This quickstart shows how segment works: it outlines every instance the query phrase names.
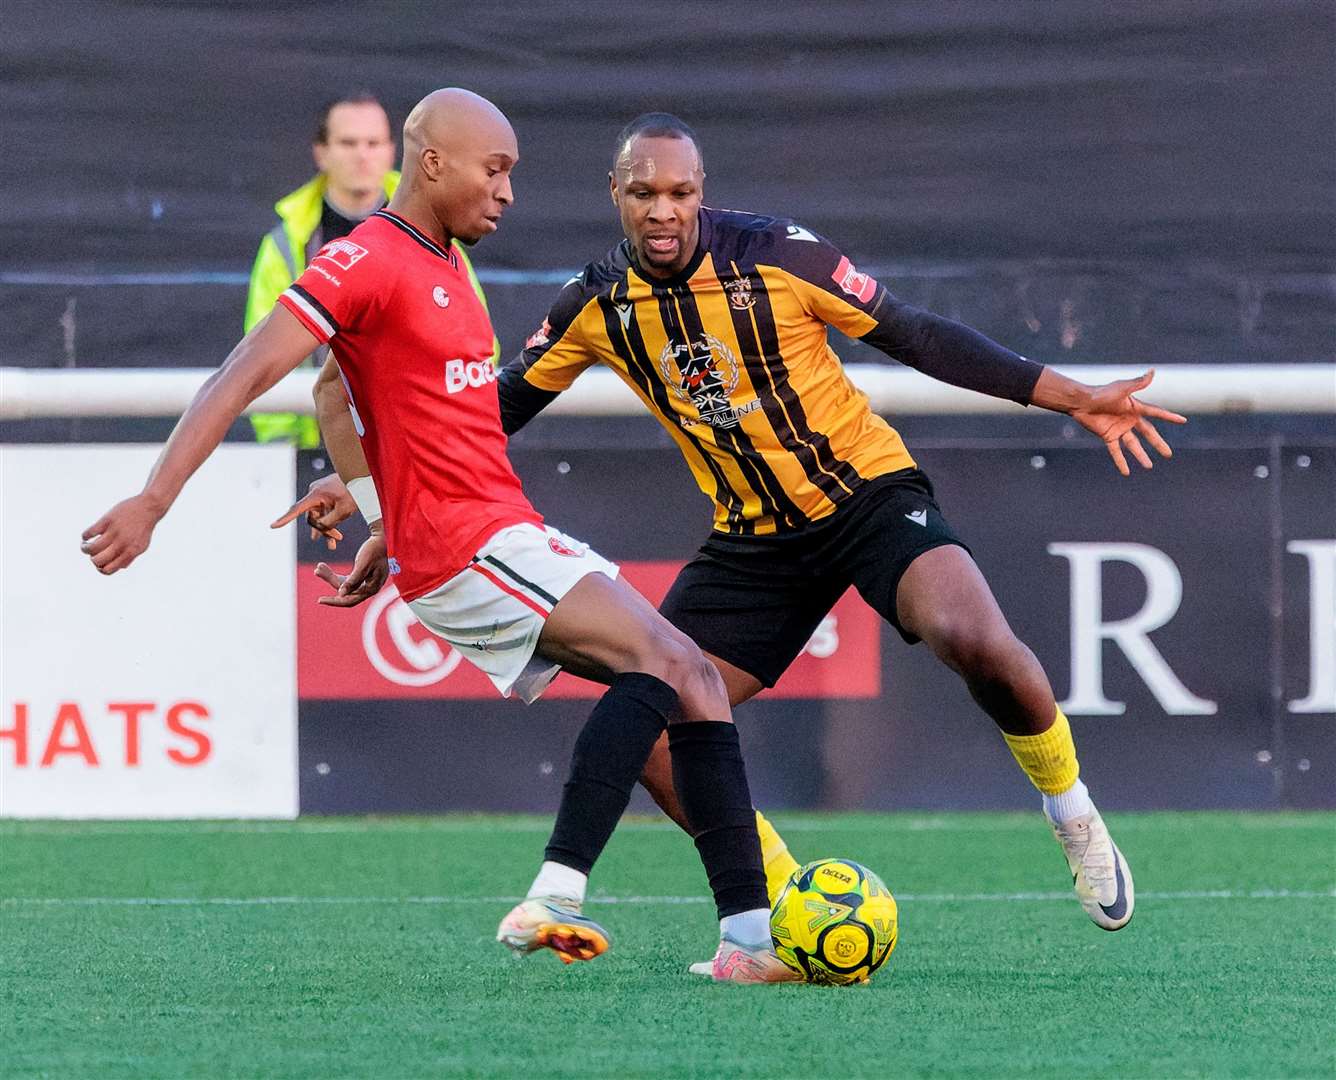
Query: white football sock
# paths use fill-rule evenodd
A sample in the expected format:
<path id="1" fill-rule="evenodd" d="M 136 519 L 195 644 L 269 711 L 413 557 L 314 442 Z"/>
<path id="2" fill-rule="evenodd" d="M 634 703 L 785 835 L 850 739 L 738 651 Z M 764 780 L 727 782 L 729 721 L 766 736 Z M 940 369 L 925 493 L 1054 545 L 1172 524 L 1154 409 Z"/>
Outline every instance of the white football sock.
<path id="1" fill-rule="evenodd" d="M 543 861 L 540 870 L 528 892 L 526 898 L 543 897 L 558 897 L 572 900 L 579 904 L 584 902 L 587 884 L 587 875 L 565 865 L 549 861 Z"/>
<path id="2" fill-rule="evenodd" d="M 748 946 L 770 945 L 771 941 L 769 909 L 759 908 L 725 917 L 720 920 L 721 935 Z"/>
<path id="3" fill-rule="evenodd" d="M 1057 795 L 1043 794 L 1043 809 L 1050 821 L 1060 824 L 1094 812 L 1094 807 L 1085 784 L 1078 778 L 1068 790 Z"/>

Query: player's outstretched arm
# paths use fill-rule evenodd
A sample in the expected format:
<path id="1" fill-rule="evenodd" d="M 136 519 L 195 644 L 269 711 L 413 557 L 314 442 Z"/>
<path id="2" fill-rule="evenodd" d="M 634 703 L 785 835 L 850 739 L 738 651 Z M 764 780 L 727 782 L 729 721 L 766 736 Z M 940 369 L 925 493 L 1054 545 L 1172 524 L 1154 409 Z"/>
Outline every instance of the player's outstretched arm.
<path id="1" fill-rule="evenodd" d="M 219 370 L 205 382 L 181 418 L 152 469 L 142 492 L 115 505 L 82 533 L 82 549 L 102 574 L 111 574 L 127 567 L 148 547 L 154 527 L 172 505 L 187 480 L 209 456 L 247 406 L 301 363 L 320 342 L 290 313 L 280 306 L 243 338 Z"/>
<path id="2" fill-rule="evenodd" d="M 1138 437 L 1144 437 L 1154 450 L 1165 458 L 1172 457 L 1172 451 L 1151 422 L 1151 418 L 1177 424 L 1186 423 L 1186 417 L 1154 405 L 1142 402 L 1133 395 L 1149 386 L 1153 379 L 1153 369 L 1136 378 L 1116 381 L 1099 386 L 1090 386 L 1062 375 L 1045 366 L 1032 392 L 1031 404 L 1067 414 L 1102 440 L 1119 472 L 1124 476 L 1131 475 L 1124 451 L 1129 453 L 1146 469 L 1152 468 L 1152 461 Z"/>
<path id="3" fill-rule="evenodd" d="M 807 313 L 855 339 L 863 340 L 891 358 L 940 381 L 972 391 L 1027 404 L 1043 366 L 1022 357 L 968 326 L 902 301 L 866 273 L 861 273 L 837 247 L 807 230 L 792 224 L 776 242 L 777 260 Z"/>
<path id="4" fill-rule="evenodd" d="M 1083 384 L 1015 353 L 972 328 L 904 302 L 855 267 L 837 248 L 809 231 L 789 225 L 787 235 L 801 234 L 800 243 L 778 241 L 779 260 L 808 312 L 852 337 L 866 341 L 892 358 L 943 382 L 988 395 L 1066 413 L 1102 439 L 1120 473 L 1130 475 L 1124 449 L 1147 469 L 1153 464 L 1139 438 L 1144 437 L 1161 456 L 1171 457 L 1171 450 L 1150 422 L 1150 418 L 1185 424 L 1184 416 L 1139 401 L 1133 395 L 1150 384 L 1154 372 L 1100 386 Z"/>

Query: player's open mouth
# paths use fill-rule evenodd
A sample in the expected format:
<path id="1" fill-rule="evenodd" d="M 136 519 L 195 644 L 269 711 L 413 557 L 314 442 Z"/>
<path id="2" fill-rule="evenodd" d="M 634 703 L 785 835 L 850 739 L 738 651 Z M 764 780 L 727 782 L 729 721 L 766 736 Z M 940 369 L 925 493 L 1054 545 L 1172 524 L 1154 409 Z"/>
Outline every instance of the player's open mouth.
<path id="1" fill-rule="evenodd" d="M 676 253 L 680 243 L 677 237 L 670 236 L 668 237 L 645 237 L 645 247 L 648 252 L 659 255 L 671 255 Z"/>

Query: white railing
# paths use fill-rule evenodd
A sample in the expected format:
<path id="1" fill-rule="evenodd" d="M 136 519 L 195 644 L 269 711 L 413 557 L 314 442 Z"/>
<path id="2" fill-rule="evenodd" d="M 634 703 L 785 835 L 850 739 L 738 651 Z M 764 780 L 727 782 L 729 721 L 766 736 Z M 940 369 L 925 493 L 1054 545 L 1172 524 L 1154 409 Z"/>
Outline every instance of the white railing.
<path id="1" fill-rule="evenodd" d="M 39 369 L 0 367 L 0 420 L 60 417 L 140 417 L 180 415 L 212 369 Z M 1165 365 L 1158 368 L 1153 386 L 1143 394 L 1148 401 L 1188 414 L 1267 412 L 1278 413 L 1336 413 L 1336 363 L 1258 365 Z M 902 367 L 855 363 L 845 366 L 854 383 L 867 393 L 875 410 L 886 415 L 933 414 L 1006 414 L 1021 411 L 1015 404 L 952 387 Z M 554 415 L 614 416 L 638 414 L 643 408 L 632 392 L 612 373 L 598 368 L 587 373 L 545 411 Z M 304 370 L 289 375 L 254 404 L 251 411 L 312 412 L 311 388 L 316 373 Z M 1074 365 L 1057 369 L 1089 384 L 1137 375 L 1140 369 L 1130 366 Z"/>

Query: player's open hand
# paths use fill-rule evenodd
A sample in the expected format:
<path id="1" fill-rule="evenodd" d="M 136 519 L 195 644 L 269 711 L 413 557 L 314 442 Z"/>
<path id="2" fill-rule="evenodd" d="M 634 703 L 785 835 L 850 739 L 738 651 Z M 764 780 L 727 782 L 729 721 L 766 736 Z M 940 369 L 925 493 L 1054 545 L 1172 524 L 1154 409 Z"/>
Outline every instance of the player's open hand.
<path id="1" fill-rule="evenodd" d="M 271 523 L 271 528 L 281 528 L 303 514 L 311 530 L 311 540 L 323 538 L 329 550 L 334 550 L 344 536 L 336 526 L 356 512 L 357 506 L 347 488 L 336 473 L 315 480 L 309 485 L 307 494 L 296 502 L 278 519 Z"/>
<path id="2" fill-rule="evenodd" d="M 1154 373 L 1152 369 L 1137 378 L 1115 381 L 1092 389 L 1084 406 L 1070 411 L 1071 416 L 1103 441 L 1119 472 L 1125 476 L 1131 475 L 1124 449 L 1145 469 L 1152 468 L 1153 462 L 1142 443 L 1143 437 L 1161 457 L 1170 458 L 1173 451 L 1151 422 L 1151 418 L 1177 424 L 1186 423 L 1186 417 L 1137 399 L 1134 395 L 1151 383 Z"/>
<path id="3" fill-rule="evenodd" d="M 374 529 L 372 534 L 360 547 L 353 566 L 348 575 L 340 575 L 325 563 L 321 562 L 315 568 L 314 573 L 335 590 L 333 595 L 318 597 L 318 604 L 339 607 L 354 607 L 375 595 L 388 579 L 389 569 L 386 546 L 383 535 Z"/>
<path id="4" fill-rule="evenodd" d="M 109 575 L 127 567 L 148 548 L 153 531 L 164 512 L 145 495 L 140 494 L 117 503 L 102 517 L 82 532 L 81 552 L 89 556 L 100 573 Z"/>

